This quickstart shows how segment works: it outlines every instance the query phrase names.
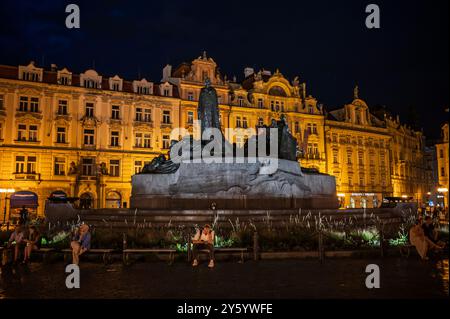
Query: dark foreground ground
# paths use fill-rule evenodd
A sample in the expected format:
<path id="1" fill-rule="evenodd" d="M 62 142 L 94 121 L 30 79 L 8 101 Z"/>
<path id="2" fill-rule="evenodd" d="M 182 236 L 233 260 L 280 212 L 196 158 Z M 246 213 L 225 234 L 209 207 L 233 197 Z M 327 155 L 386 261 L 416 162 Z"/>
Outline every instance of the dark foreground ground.
<path id="1" fill-rule="evenodd" d="M 240 264 L 231 261 L 219 263 L 210 271 L 204 262 L 195 270 L 186 263 L 178 262 L 170 266 L 163 262 L 142 262 L 126 267 L 119 263 L 105 266 L 99 263 L 86 262 L 81 265 L 81 289 L 67 289 L 65 285 L 65 264 L 59 262 L 51 264 L 33 263 L 29 267 L 21 266 L 14 269 L 3 268 L 0 284 L 0 298 L 222 298 L 413 298 L 448 298 L 448 258 L 424 262 L 412 256 L 408 259 L 398 258 L 372 259 L 327 259 L 322 265 L 316 260 L 308 260 L 250 261 Z M 365 285 L 365 267 L 369 264 L 377 264 L 381 271 L 381 288 L 369 290 Z"/>

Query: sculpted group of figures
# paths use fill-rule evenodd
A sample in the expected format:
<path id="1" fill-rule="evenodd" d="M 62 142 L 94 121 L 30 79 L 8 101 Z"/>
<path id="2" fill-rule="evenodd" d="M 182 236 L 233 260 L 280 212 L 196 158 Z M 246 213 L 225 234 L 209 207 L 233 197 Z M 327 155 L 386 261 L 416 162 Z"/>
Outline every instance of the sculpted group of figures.
<path id="1" fill-rule="evenodd" d="M 277 158 L 293 161 L 297 161 L 299 154 L 298 144 L 296 139 L 292 135 L 289 130 L 285 116 L 283 114 L 279 120 L 272 119 L 270 126 L 265 125 L 257 127 L 258 134 L 245 142 L 243 152 L 236 152 L 236 144 L 232 145 L 234 157 L 237 153 L 241 153 L 247 156 L 250 143 L 254 142 L 256 147 L 262 143 L 259 139 L 260 136 L 264 136 L 266 144 L 266 151 L 269 150 L 271 154 L 277 152 Z M 201 90 L 198 106 L 198 118 L 201 124 L 201 132 L 202 136 L 206 129 L 213 128 L 220 131 L 220 125 L 218 103 L 216 90 L 211 86 L 209 78 L 205 80 L 205 86 Z M 180 163 L 174 163 L 170 158 L 166 158 L 165 154 L 160 154 L 148 164 L 144 166 L 141 172 L 143 174 L 167 174 L 174 173 L 179 167 Z M 173 147 L 179 143 L 184 143 L 186 140 L 180 141 L 172 140 L 170 145 L 169 154 Z M 190 144 L 190 150 L 192 155 L 194 146 L 193 140 L 190 136 L 187 140 Z M 223 134 L 221 134 L 222 141 L 226 149 L 226 143 Z M 202 140 L 200 145 L 203 147 L 208 141 Z M 270 150 L 270 145 L 276 145 L 276 150 Z M 276 143 L 271 143 L 271 137 L 277 139 Z M 271 134 L 271 129 L 276 129 L 275 134 Z M 224 157 L 227 152 L 223 152 Z"/>

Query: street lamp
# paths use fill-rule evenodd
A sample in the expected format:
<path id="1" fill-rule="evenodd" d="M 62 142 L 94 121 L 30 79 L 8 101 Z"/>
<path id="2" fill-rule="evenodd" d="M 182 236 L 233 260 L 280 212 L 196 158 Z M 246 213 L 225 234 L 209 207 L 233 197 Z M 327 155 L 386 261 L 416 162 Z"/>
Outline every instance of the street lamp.
<path id="1" fill-rule="evenodd" d="M 0 188 L 0 193 L 5 193 L 5 197 L 4 210 L 3 222 L 2 225 L 4 225 L 6 221 L 6 207 L 7 205 L 6 200 L 8 199 L 7 196 L 8 193 L 14 193 L 15 191 L 15 189 L 9 188 Z"/>

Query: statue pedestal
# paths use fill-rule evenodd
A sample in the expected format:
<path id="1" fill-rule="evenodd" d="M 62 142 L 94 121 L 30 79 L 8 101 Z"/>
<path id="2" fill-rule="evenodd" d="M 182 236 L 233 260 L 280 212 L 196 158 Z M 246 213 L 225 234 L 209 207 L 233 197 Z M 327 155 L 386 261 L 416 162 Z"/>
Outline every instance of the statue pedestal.
<path id="1" fill-rule="evenodd" d="M 258 174 L 264 167 L 261 163 L 251 158 L 245 158 L 245 163 L 200 163 L 182 162 L 176 172 L 169 174 L 137 174 L 132 177 L 132 187 L 131 208 L 146 209 L 210 209 L 214 202 L 217 209 L 286 209 L 309 208 L 313 209 L 338 208 L 338 201 L 336 195 L 335 177 L 324 174 L 303 173 L 298 162 L 278 159 L 278 170 L 272 175 Z"/>

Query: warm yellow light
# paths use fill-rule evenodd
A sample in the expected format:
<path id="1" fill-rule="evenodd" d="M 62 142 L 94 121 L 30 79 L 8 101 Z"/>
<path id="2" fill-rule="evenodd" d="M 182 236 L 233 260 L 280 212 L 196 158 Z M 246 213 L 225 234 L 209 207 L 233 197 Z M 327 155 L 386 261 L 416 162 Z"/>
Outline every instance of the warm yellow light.
<path id="1" fill-rule="evenodd" d="M 14 193 L 15 191 L 15 189 L 0 188 L 0 193 Z"/>
<path id="2" fill-rule="evenodd" d="M 427 195 L 431 195 L 431 192 L 427 192 Z"/>
<path id="3" fill-rule="evenodd" d="M 403 198 L 407 198 L 409 196 L 405 195 L 400 196 Z"/>
<path id="4" fill-rule="evenodd" d="M 444 193 L 448 192 L 448 188 L 438 188 L 437 190 L 439 191 L 437 192 Z"/>
<path id="5" fill-rule="evenodd" d="M 345 197 L 345 194 L 343 193 L 338 193 L 337 196 L 340 197 Z"/>

